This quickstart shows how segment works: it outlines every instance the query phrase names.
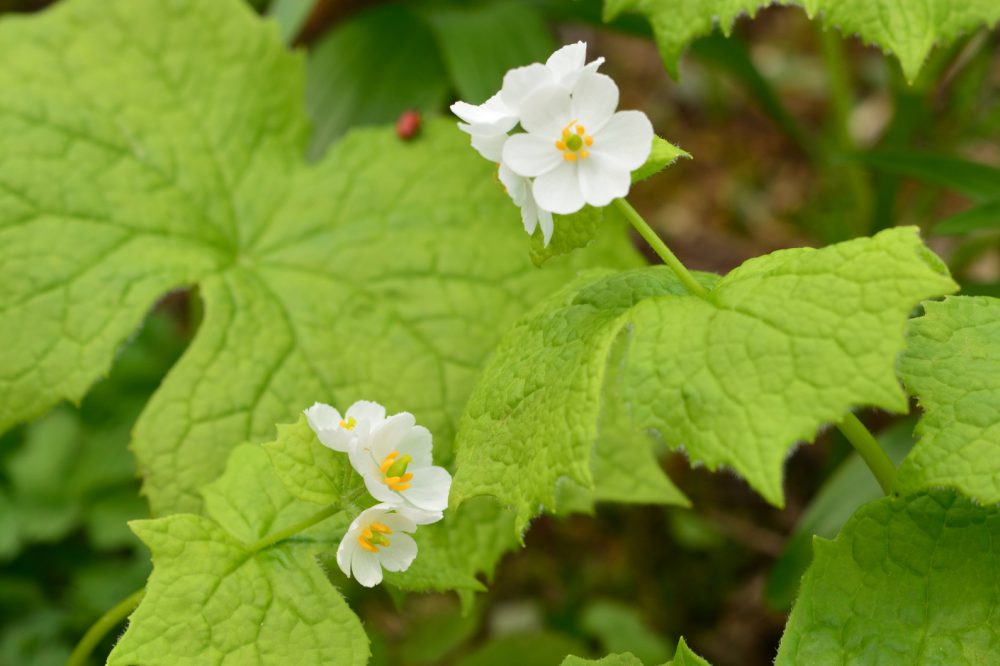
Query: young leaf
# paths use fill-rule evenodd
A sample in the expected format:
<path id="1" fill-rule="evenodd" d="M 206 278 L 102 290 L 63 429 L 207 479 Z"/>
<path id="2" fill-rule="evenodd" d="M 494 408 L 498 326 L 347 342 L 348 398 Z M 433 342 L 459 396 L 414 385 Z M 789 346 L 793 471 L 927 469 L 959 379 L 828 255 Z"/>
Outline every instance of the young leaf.
<path id="1" fill-rule="evenodd" d="M 711 666 L 707 661 L 692 651 L 687 645 L 684 638 L 680 637 L 678 644 L 673 660 L 663 666 Z"/>
<path id="2" fill-rule="evenodd" d="M 245 444 L 234 450 L 224 475 L 205 489 L 207 517 L 183 514 L 132 523 L 134 531 L 151 549 L 154 567 L 144 599 L 130 618 L 129 627 L 108 658 L 110 666 L 134 664 L 223 663 L 367 664 L 369 643 L 359 620 L 328 581 L 315 558 L 320 551 L 334 550 L 350 518 L 340 513 L 287 540 L 265 545 L 264 538 L 309 518 L 318 509 L 291 496 L 274 473 L 267 455 L 258 445 Z"/>
<path id="3" fill-rule="evenodd" d="M 728 36 L 736 19 L 743 14 L 754 16 L 759 9 L 771 4 L 794 4 L 803 6 L 811 17 L 820 16 L 825 23 L 836 27 L 846 34 L 856 34 L 867 43 L 872 43 L 897 57 L 907 78 L 912 81 L 917 75 L 927 56 L 935 44 L 951 42 L 961 34 L 982 26 L 991 26 L 1000 20 L 1000 6 L 993 0 L 928 0 L 920 3 L 906 0 L 780 0 L 776 3 L 765 0 L 604 0 L 604 21 L 611 21 L 623 12 L 632 11 L 643 14 L 649 19 L 667 69 L 676 78 L 679 57 L 688 44 L 697 37 L 711 33 L 716 23 Z"/>
<path id="4" fill-rule="evenodd" d="M 664 266 L 611 275 L 590 273 L 551 298 L 517 324 L 502 341 L 470 399 L 460 427 L 455 497 L 489 494 L 516 509 L 519 530 L 542 507 L 554 508 L 556 482 L 563 476 L 585 487 L 592 486 L 591 455 L 601 403 L 601 386 L 612 339 L 624 328 L 631 338 L 616 397 L 629 409 L 635 427 L 658 430 L 670 446 L 683 445 L 690 458 L 713 469 L 724 466 L 734 469 L 771 503 L 782 505 L 782 466 L 790 448 L 798 441 L 811 441 L 820 426 L 840 420 L 851 407 L 869 405 L 897 412 L 906 411 L 907 401 L 894 372 L 908 314 L 921 300 L 955 290 L 944 266 L 921 242 L 914 228 L 899 228 L 825 248 L 785 250 L 749 261 L 716 283 L 710 276 L 699 277 L 712 290 L 706 300 L 687 294 Z"/>
<path id="5" fill-rule="evenodd" d="M 952 487 L 985 503 L 1000 502 L 1000 402 L 1000 299 L 985 297 L 951 297 L 941 302 L 926 303 L 924 315 L 912 321 L 908 333 L 908 345 L 900 361 L 900 371 L 907 388 L 916 395 L 925 413 L 917 427 L 918 443 L 900 466 L 896 483 L 899 491 L 908 492 L 938 486 Z"/>
<path id="6" fill-rule="evenodd" d="M 452 122 L 428 123 L 420 139 L 403 143 L 390 130 L 359 131 L 339 142 L 322 163 L 312 168 L 301 160 L 308 129 L 302 107 L 302 62 L 283 48 L 273 23 L 263 22 L 240 0 L 158 2 L 154 0 L 68 0 L 39 15 L 0 19 L 0 234 L 0 430 L 43 412 L 64 397 L 76 401 L 111 364 L 116 349 L 155 300 L 171 289 L 196 283 L 206 313 L 196 338 L 146 408 L 134 431 L 133 445 L 154 515 L 201 508 L 200 487 L 220 474 L 233 443 L 267 438 L 275 422 L 286 421 L 316 399 L 343 405 L 363 396 L 413 413 L 431 429 L 445 461 L 462 406 L 483 360 L 509 323 L 584 265 L 632 263 L 636 256 L 622 234 L 538 271 L 530 271 L 517 212 Z"/>
<path id="7" fill-rule="evenodd" d="M 938 490 L 917 496 L 885 498 L 862 507 L 834 541 L 815 540 L 815 559 L 802 584 L 801 592 L 790 617 L 775 665 L 806 664 L 821 666 L 850 663 L 962 666 L 1000 662 L 1000 631 L 995 620 L 1000 610 L 1000 583 L 996 574 L 1000 561 L 995 545 L 1000 541 L 1000 511 L 995 506 L 983 507 L 951 492 Z"/>
<path id="8" fill-rule="evenodd" d="M 632 173 L 631 178 L 633 184 L 646 179 L 658 173 L 675 162 L 678 158 L 691 158 L 690 154 L 659 137 L 654 135 L 652 150 L 645 163 Z"/>
<path id="9" fill-rule="evenodd" d="M 567 656 L 560 666 L 643 666 L 643 661 L 629 652 L 619 654 L 613 654 L 598 660 L 589 660 L 574 656 Z M 662 666 L 711 666 L 708 662 L 695 653 L 691 651 L 682 636 L 679 642 L 673 659 Z"/>
<path id="10" fill-rule="evenodd" d="M 597 660 L 586 659 L 572 655 L 568 656 L 561 662 L 561 666 L 643 666 L 643 661 L 629 652 L 618 654 L 612 654 Z"/>

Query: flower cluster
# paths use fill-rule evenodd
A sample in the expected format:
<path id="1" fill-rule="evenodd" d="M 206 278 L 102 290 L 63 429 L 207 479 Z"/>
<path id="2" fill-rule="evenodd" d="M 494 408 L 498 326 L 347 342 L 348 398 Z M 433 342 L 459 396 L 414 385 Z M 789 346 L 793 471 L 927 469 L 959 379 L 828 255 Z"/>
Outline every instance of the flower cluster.
<path id="1" fill-rule="evenodd" d="M 553 233 L 553 214 L 573 214 L 587 204 L 600 208 L 629 193 L 631 172 L 643 164 L 650 154 L 654 134 L 646 114 L 638 111 L 616 112 L 620 92 L 612 79 L 597 72 L 603 57 L 586 64 L 586 43 L 580 42 L 558 49 L 547 61 L 510 70 L 505 76 L 501 90 L 479 106 L 457 101 L 450 109 L 462 120 L 458 127 L 471 136 L 472 146 L 485 158 L 498 164 L 498 177 L 511 199 L 521 210 L 524 228 L 530 235 L 540 225 L 546 246 Z M 510 134 L 519 126 L 523 131 Z"/>
<path id="2" fill-rule="evenodd" d="M 426 428 L 417 425 L 412 414 L 404 412 L 386 417 L 385 407 L 373 402 L 360 401 L 353 404 L 344 415 L 329 405 L 317 403 L 304 412 L 311 427 L 323 445 L 335 451 L 347 453 L 352 466 L 362 477 L 369 493 L 380 503 L 364 511 L 352 522 L 337 551 L 337 562 L 343 572 L 369 588 L 382 582 L 382 570 L 401 571 L 407 569 L 416 557 L 417 546 L 411 535 L 417 526 L 433 523 L 441 519 L 447 506 L 452 477 L 445 469 L 432 465 L 432 436 Z"/>

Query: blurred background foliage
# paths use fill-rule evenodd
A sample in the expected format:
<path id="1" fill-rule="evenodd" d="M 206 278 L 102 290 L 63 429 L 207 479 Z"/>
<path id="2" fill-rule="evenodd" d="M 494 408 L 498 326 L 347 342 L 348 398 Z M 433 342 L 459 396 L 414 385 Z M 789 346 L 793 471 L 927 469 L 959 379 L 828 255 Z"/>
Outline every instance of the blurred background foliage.
<path id="1" fill-rule="evenodd" d="M 918 224 L 968 293 L 1000 296 L 1000 50 L 997 35 L 982 29 L 934 52 L 915 84 L 907 85 L 895 60 L 811 21 L 797 8 L 772 8 L 739 23 L 732 38 L 716 34 L 695 41 L 682 62 L 679 81 L 668 78 L 644 20 L 630 16 L 604 26 L 599 0 L 532 0 L 381 2 L 370 0 L 252 0 L 255 10 L 274 19 L 285 42 L 303 50 L 307 62 L 306 105 L 315 129 L 306 155 L 314 159 L 353 126 L 396 122 L 402 113 L 443 114 L 455 98 L 480 103 L 496 90 L 506 69 L 544 58 L 557 45 L 584 38 L 622 89 L 622 107 L 645 110 L 659 133 L 694 156 L 635 188 L 631 200 L 691 268 L 725 272 L 751 257 L 785 247 L 826 244 L 902 224 Z M 486 592 L 466 614 L 452 595 L 389 596 L 388 590 L 341 586 L 372 637 L 375 664 L 422 664 L 550 666 L 566 655 L 632 651 L 648 665 L 668 660 L 678 635 L 718 666 L 770 664 L 800 577 L 810 560 L 812 535 L 834 536 L 855 507 L 880 494 L 873 478 L 836 432 L 827 433 L 789 458 L 786 509 L 770 508 L 734 477 L 691 468 L 678 456 L 664 454 L 664 466 L 695 508 L 598 506 L 596 514 L 541 518 L 530 528 L 524 549 L 503 560 Z M 198 299 L 188 292 L 166 296 L 121 353 L 113 370 L 78 406 L 64 405 L 0 440 L 0 665 L 61 664 L 80 635 L 102 612 L 141 585 L 149 571 L 148 555 L 124 523 L 147 512 L 127 447 L 131 424 L 198 327 Z M 912 420 L 869 414 L 865 418 L 897 461 L 911 447 Z M 0 0 L 0 13 L 42 10 L 46 0 Z"/>

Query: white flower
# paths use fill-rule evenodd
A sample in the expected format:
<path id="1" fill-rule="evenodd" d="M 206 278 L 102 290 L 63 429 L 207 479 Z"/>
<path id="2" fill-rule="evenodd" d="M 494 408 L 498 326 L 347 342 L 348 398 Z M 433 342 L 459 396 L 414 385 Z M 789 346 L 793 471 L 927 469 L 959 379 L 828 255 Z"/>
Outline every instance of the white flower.
<path id="1" fill-rule="evenodd" d="M 337 564 L 347 577 L 353 576 L 362 586 L 372 587 L 380 583 L 383 577 L 382 569 L 395 572 L 404 571 L 411 565 L 417 554 L 417 545 L 411 536 L 420 522 L 421 516 L 387 504 L 380 504 L 363 511 L 352 523 L 337 549 Z"/>
<path id="2" fill-rule="evenodd" d="M 390 417 L 366 439 L 362 440 L 348 451 L 352 465 L 362 476 L 370 494 L 380 501 L 403 507 L 410 507 L 426 512 L 438 513 L 447 508 L 451 477 L 446 469 L 432 465 L 432 438 L 428 429 L 415 425 L 414 416 L 404 412 Z"/>
<path id="3" fill-rule="evenodd" d="M 498 168 L 498 176 L 508 195 L 520 209 L 524 228 L 529 235 L 533 234 L 537 226 L 541 227 L 544 245 L 547 246 L 553 233 L 554 227 L 552 213 L 539 207 L 532 193 L 532 187 L 531 180 L 518 175 L 502 162 Z"/>
<path id="4" fill-rule="evenodd" d="M 609 77 L 592 72 L 582 73 L 571 95 L 563 86 L 546 86 L 535 91 L 522 103 L 520 121 L 526 133 L 513 135 L 505 143 L 502 150 L 503 162 L 518 175 L 534 179 L 532 191 L 536 202 L 542 209 L 561 214 L 572 214 L 587 204 L 597 207 L 605 206 L 628 193 L 631 172 L 643 164 L 651 151 L 654 130 L 644 113 L 636 111 L 615 112 L 618 101 L 618 88 Z"/>
<path id="5" fill-rule="evenodd" d="M 571 90 L 584 72 L 595 72 L 604 61 L 603 57 L 586 64 L 586 42 L 580 42 L 562 47 L 552 54 L 544 64 L 536 63 L 508 71 L 504 78 L 501 90 L 479 106 L 460 101 L 451 106 L 451 111 L 463 121 L 458 127 L 472 137 L 472 145 L 482 156 L 491 161 L 500 162 L 500 150 L 507 135 L 519 122 L 520 107 L 531 93 L 544 86 L 559 85 Z"/>
<path id="6" fill-rule="evenodd" d="M 329 405 L 318 402 L 304 411 L 307 421 L 324 446 L 340 452 L 348 452 L 359 440 L 367 437 L 385 422 L 385 408 L 378 403 L 367 401 L 358 401 L 349 407 L 345 415 L 341 416 L 340 412 Z"/>

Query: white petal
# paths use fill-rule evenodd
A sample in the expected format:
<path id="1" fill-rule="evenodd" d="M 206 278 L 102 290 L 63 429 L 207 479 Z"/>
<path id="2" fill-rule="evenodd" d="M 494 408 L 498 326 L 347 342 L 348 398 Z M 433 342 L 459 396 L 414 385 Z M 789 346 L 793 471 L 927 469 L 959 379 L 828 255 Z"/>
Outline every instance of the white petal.
<path id="1" fill-rule="evenodd" d="M 510 137 L 504 146 L 503 153 L 503 162 L 515 173 L 524 177 L 532 177 L 547 173 L 557 167 L 564 161 L 561 153 L 555 145 L 555 139 L 550 140 L 538 135 L 523 133 Z"/>
<path id="2" fill-rule="evenodd" d="M 337 550 L 336 557 L 338 566 L 345 575 L 351 577 L 351 569 L 350 565 L 355 551 L 360 547 L 357 540 L 358 534 L 356 531 L 349 531 L 343 538 L 340 543 Z"/>
<path id="3" fill-rule="evenodd" d="M 588 134 L 596 135 L 611 117 L 617 107 L 619 99 L 618 87 L 611 78 L 605 75 L 596 73 L 588 73 L 581 76 L 573 91 L 571 110 L 572 117 L 585 127 Z"/>
<path id="4" fill-rule="evenodd" d="M 415 525 L 428 525 L 440 521 L 443 517 L 443 511 L 426 511 L 407 506 L 398 506 L 395 510 L 398 514 L 407 518 L 412 521 Z"/>
<path id="5" fill-rule="evenodd" d="M 392 452 L 398 450 L 399 443 L 408 433 L 415 424 L 415 418 L 409 412 L 403 412 L 391 416 L 377 429 L 372 432 L 371 447 L 372 455 L 379 464 Z"/>
<path id="6" fill-rule="evenodd" d="M 573 120 L 570 95 L 566 88 L 557 85 L 543 86 L 531 94 L 523 103 L 520 110 L 520 118 L 522 127 L 529 133 L 538 134 L 550 139 L 553 144 L 561 137 L 562 130 Z"/>
<path id="7" fill-rule="evenodd" d="M 574 213 L 581 209 L 585 204 L 579 185 L 576 162 L 561 161 L 560 165 L 551 171 L 535 179 L 532 191 L 537 204 L 542 208 L 550 212 L 564 215 Z"/>
<path id="8" fill-rule="evenodd" d="M 591 154 L 612 159 L 631 172 L 643 164 L 651 152 L 654 133 L 648 117 L 640 111 L 623 111 L 614 114 L 601 130 L 594 135 L 594 143 L 591 149 Z"/>
<path id="9" fill-rule="evenodd" d="M 321 442 L 327 447 L 340 452 L 346 452 L 351 438 L 345 435 L 340 427 L 341 414 L 334 407 L 321 403 L 316 403 L 304 411 L 310 426 Z"/>
<path id="10" fill-rule="evenodd" d="M 339 411 L 329 405 L 317 402 L 304 411 L 310 426 L 315 430 L 326 429 L 338 428 L 341 417 Z"/>
<path id="11" fill-rule="evenodd" d="M 381 478 L 381 474 L 379 468 L 380 462 L 385 458 L 376 461 L 370 447 L 370 441 L 366 442 L 358 442 L 356 446 L 352 446 L 347 450 L 350 462 L 353 468 L 364 478 L 373 477 Z"/>
<path id="12" fill-rule="evenodd" d="M 520 206 L 524 203 L 526 195 L 529 194 L 529 181 L 525 178 L 517 174 L 505 164 L 501 162 L 498 168 L 498 178 L 505 188 L 508 195 L 516 205 Z"/>
<path id="13" fill-rule="evenodd" d="M 507 132 L 517 124 L 517 114 L 504 104 L 498 93 L 481 105 L 472 105 L 465 102 L 457 102 L 451 106 L 452 112 L 468 124 L 463 130 L 473 134 L 480 132 L 485 132 L 493 134 Z"/>
<path id="14" fill-rule="evenodd" d="M 366 421 L 373 423 L 379 423 L 385 419 L 386 410 L 383 406 L 375 402 L 362 400 L 356 402 L 349 407 L 346 413 L 347 418 L 355 418 L 357 422 Z"/>
<path id="15" fill-rule="evenodd" d="M 417 523 L 410 517 L 410 513 L 415 510 L 403 511 L 409 507 L 401 506 L 392 506 L 385 504 L 380 506 L 386 506 L 391 508 L 391 512 L 385 514 L 380 521 L 395 532 L 406 532 L 411 533 L 415 531 L 417 527 Z"/>
<path id="16" fill-rule="evenodd" d="M 429 467 L 413 471 L 414 476 L 410 483 L 410 487 L 400 493 L 408 502 L 417 508 L 426 511 L 442 511 L 448 507 L 448 497 L 451 485 L 451 475 L 442 467 Z"/>
<path id="17" fill-rule="evenodd" d="M 582 41 L 578 41 L 577 43 L 564 46 L 553 53 L 548 59 L 545 64 L 552 72 L 559 79 L 579 72 L 584 67 L 586 56 L 586 43 Z"/>
<path id="18" fill-rule="evenodd" d="M 380 563 L 386 570 L 394 572 L 404 571 L 411 565 L 417 555 L 417 546 L 412 537 L 402 532 L 394 533 L 389 536 L 390 542 L 389 546 L 380 549 L 378 554 Z"/>
<path id="19" fill-rule="evenodd" d="M 362 585 L 366 587 L 373 587 L 381 582 L 383 577 L 382 571 L 376 554 L 359 547 L 354 553 L 351 562 L 351 567 L 354 578 Z"/>
<path id="20" fill-rule="evenodd" d="M 553 234 L 554 228 L 552 213 L 541 208 L 537 208 L 537 218 L 542 230 L 543 236 L 543 246 L 547 247 L 548 244 Z"/>
<path id="21" fill-rule="evenodd" d="M 413 460 L 411 467 L 421 468 L 432 466 L 432 435 L 427 429 L 421 426 L 414 426 L 410 430 L 399 442 L 396 450 L 402 455 L 409 455 Z"/>
<path id="22" fill-rule="evenodd" d="M 487 160 L 498 163 L 501 161 L 503 147 L 509 137 L 506 133 L 492 135 L 486 134 L 473 134 L 471 140 L 471 145 Z"/>
<path id="23" fill-rule="evenodd" d="M 325 430 L 319 433 L 320 440 L 323 445 L 335 451 L 342 452 L 348 452 L 352 448 L 352 444 L 357 438 L 343 428 L 338 427 L 333 430 Z"/>
<path id="24" fill-rule="evenodd" d="M 595 73 L 601 65 L 605 62 L 605 58 L 599 57 L 593 61 L 589 63 L 584 67 L 580 73 L 582 75 L 584 74 Z M 570 87 L 566 82 L 563 82 L 563 85 Z M 574 81 L 572 86 L 575 86 L 576 81 Z"/>
<path id="25" fill-rule="evenodd" d="M 363 478 L 366 488 L 373 497 L 381 502 L 389 503 L 391 505 L 398 505 L 404 502 L 403 498 L 396 492 L 392 490 L 384 483 L 382 473 L 375 475 L 364 475 Z"/>
<path id="26" fill-rule="evenodd" d="M 538 207 L 532 195 L 527 191 L 520 209 L 524 230 L 531 236 L 538 224 Z"/>
<path id="27" fill-rule="evenodd" d="M 630 171 L 612 161 L 602 162 L 600 156 L 592 155 L 587 159 L 581 161 L 579 165 L 579 180 L 581 192 L 586 203 L 595 207 L 602 207 L 607 205 L 617 198 L 623 197 L 628 193 L 630 186 Z"/>
<path id="28" fill-rule="evenodd" d="M 503 84 L 500 94 L 500 99 L 514 115 L 520 115 L 521 107 L 528 96 L 540 87 L 555 84 L 555 78 L 552 73 L 545 65 L 535 63 L 530 65 L 513 69 L 507 72 L 504 77 Z"/>

